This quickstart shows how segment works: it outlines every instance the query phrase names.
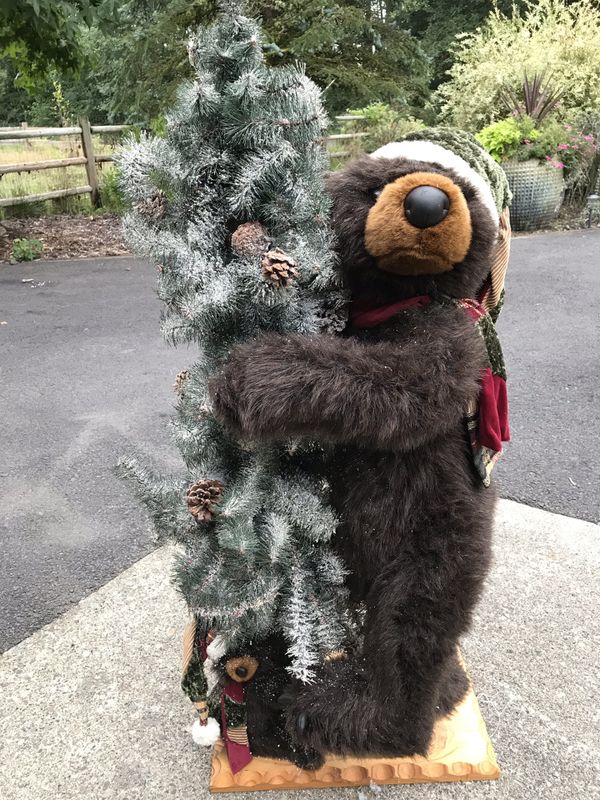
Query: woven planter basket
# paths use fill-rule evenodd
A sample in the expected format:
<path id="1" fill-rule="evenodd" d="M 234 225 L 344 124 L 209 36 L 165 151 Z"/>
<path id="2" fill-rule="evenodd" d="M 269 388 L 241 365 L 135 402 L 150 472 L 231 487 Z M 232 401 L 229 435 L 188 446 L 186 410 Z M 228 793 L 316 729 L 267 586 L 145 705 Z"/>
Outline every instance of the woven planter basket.
<path id="1" fill-rule="evenodd" d="M 557 216 L 563 199 L 564 185 L 562 170 L 533 159 L 522 162 L 509 161 L 502 164 L 513 196 L 510 211 L 510 219 L 513 230 L 520 231 L 537 229 L 549 224 Z"/>

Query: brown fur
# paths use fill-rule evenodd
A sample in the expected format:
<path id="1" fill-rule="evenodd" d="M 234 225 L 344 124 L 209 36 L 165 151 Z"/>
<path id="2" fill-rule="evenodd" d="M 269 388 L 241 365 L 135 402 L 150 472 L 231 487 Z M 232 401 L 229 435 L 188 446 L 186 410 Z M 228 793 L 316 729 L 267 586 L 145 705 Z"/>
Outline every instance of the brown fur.
<path id="1" fill-rule="evenodd" d="M 417 294 L 431 293 L 434 300 L 425 310 L 407 309 L 375 329 L 349 330 L 341 337 L 266 335 L 233 351 L 227 365 L 210 383 L 216 415 L 241 437 L 264 441 L 306 436 L 332 445 L 326 469 L 332 489 L 332 501 L 342 521 L 332 543 L 351 571 L 347 582 L 354 602 L 366 608 L 363 649 L 347 658 L 325 663 L 314 685 L 291 685 L 286 692 L 287 735 L 303 752 L 393 755 L 426 754 L 436 716 L 448 713 L 466 692 L 467 680 L 456 658 L 457 639 L 468 627 L 489 563 L 494 491 L 483 487 L 473 468 L 463 417 L 467 404 L 476 397 L 485 357 L 483 343 L 470 318 L 455 306 L 434 302 L 440 292 L 456 297 L 473 296 L 485 279 L 497 234 L 496 225 L 472 188 L 450 172 L 418 162 L 386 161 L 364 157 L 330 179 L 334 223 L 346 277 L 354 300 L 388 303 Z M 364 243 L 365 223 L 375 200 L 372 191 L 416 171 L 446 176 L 462 191 L 471 218 L 472 235 L 470 251 L 450 272 L 405 277 L 382 271 Z M 267 730 L 255 738 L 263 743 L 263 753 L 274 746 Z"/>
<path id="2" fill-rule="evenodd" d="M 468 207 L 462 192 L 450 178 L 428 172 L 416 172 L 401 177 L 386 185 L 377 201 L 367 215 L 364 240 L 366 250 L 377 259 L 377 264 L 381 269 L 403 275 L 433 274 L 450 270 L 467 256 L 471 241 L 472 229 Z M 445 192 L 451 202 L 447 216 L 438 224 L 428 228 L 420 229 L 411 224 L 406 217 L 404 206 L 405 199 L 412 190 L 423 185 L 433 186 Z"/>

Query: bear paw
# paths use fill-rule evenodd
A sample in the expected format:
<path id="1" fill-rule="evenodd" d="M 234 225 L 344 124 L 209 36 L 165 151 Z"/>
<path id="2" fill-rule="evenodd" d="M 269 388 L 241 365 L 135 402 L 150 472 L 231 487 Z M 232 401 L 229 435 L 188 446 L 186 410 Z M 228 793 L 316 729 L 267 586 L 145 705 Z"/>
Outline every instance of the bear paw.
<path id="1" fill-rule="evenodd" d="M 279 700 L 285 710 L 286 728 L 291 739 L 301 747 L 321 753 L 332 752 L 350 752 L 356 743 L 356 733 L 364 716 L 364 707 L 367 685 L 361 672 L 347 662 L 340 667 L 324 669 L 317 677 L 315 682 L 307 685 L 297 682 L 290 684 Z"/>

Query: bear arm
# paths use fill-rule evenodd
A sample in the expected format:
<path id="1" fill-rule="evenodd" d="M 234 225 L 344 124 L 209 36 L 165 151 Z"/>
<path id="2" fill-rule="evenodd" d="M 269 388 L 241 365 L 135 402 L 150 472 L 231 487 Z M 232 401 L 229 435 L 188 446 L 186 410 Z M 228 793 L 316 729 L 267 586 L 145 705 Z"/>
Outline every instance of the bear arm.
<path id="1" fill-rule="evenodd" d="M 433 329 L 416 338 L 369 343 L 336 337 L 267 334 L 234 350 L 223 370 L 210 381 L 211 397 L 216 416 L 245 439 L 278 440 L 301 436 L 383 450 L 409 450 L 451 429 L 463 417 L 468 404 L 478 394 L 480 373 L 485 365 L 483 342 L 469 320 L 449 319 L 438 333 Z"/>

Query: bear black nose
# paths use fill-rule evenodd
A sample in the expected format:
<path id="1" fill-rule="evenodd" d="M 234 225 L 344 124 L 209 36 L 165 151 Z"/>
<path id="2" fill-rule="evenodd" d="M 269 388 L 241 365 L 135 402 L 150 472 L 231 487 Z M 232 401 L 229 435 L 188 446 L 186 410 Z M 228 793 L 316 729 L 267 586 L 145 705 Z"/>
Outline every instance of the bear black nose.
<path id="1" fill-rule="evenodd" d="M 242 678 L 246 677 L 247 673 L 248 672 L 246 668 L 242 666 L 239 666 L 235 668 L 235 672 L 238 677 Z"/>
<path id="2" fill-rule="evenodd" d="M 421 229 L 435 226 L 447 216 L 450 205 L 449 197 L 441 190 L 432 186 L 424 185 L 413 189 L 405 198 L 404 206 L 407 219 L 414 226 Z"/>

